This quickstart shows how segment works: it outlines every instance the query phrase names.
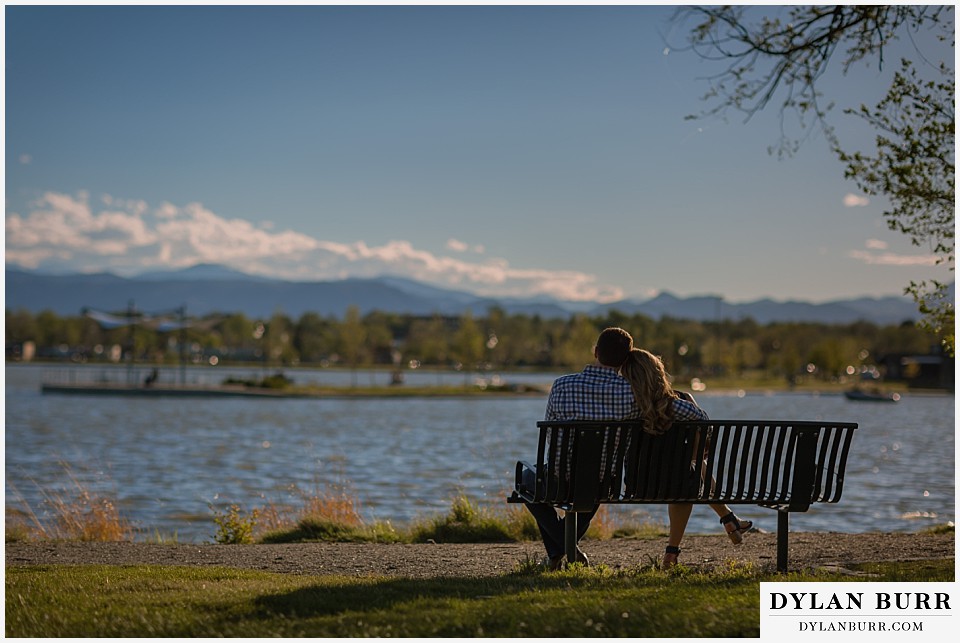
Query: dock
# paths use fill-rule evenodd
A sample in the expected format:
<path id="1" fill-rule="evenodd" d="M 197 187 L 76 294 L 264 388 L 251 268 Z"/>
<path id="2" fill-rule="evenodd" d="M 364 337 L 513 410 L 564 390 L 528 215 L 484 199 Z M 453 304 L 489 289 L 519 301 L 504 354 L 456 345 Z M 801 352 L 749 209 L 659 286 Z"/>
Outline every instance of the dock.
<path id="1" fill-rule="evenodd" d="M 49 394 L 134 396 L 151 397 L 230 397 L 267 398 L 320 397 L 307 392 L 251 387 L 236 385 L 205 386 L 201 385 L 169 385 L 155 384 L 148 386 L 111 383 L 96 383 L 74 384 L 44 383 L 41 387 L 42 393 Z"/>

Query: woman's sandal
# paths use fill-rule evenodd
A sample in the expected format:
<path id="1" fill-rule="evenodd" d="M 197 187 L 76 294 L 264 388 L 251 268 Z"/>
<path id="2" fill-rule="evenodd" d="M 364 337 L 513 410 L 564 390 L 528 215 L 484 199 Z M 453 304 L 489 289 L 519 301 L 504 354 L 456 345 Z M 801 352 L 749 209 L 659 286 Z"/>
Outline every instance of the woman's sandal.
<path id="1" fill-rule="evenodd" d="M 661 565 L 661 569 L 666 570 L 675 567 L 678 563 L 678 557 L 682 550 L 679 547 L 667 546 Z"/>
<path id="2" fill-rule="evenodd" d="M 753 528 L 753 522 L 749 520 L 740 520 L 732 511 L 719 519 L 722 525 L 723 525 L 728 536 L 734 545 L 740 545 L 743 539 L 743 535 Z"/>

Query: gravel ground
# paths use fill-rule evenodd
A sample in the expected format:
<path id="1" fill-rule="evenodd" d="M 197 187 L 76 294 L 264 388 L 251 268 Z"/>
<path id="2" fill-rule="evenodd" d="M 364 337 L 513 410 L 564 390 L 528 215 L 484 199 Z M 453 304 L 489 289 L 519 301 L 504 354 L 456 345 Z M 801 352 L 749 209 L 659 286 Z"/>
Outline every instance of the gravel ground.
<path id="1" fill-rule="evenodd" d="M 510 572 L 521 562 L 543 558 L 543 548 L 537 543 L 457 544 L 382 544 L 330 543 L 250 545 L 49 542 L 7 543 L 5 549 L 6 566 L 67 564 L 221 566 L 306 575 L 395 576 L 419 578 L 494 576 Z M 841 570 L 855 563 L 955 558 L 955 534 L 881 533 L 852 534 L 800 532 L 789 534 L 789 569 L 795 571 L 827 567 Z M 776 568 L 776 535 L 772 533 L 748 534 L 742 545 L 734 547 L 723 535 L 685 537 L 681 562 L 698 569 L 708 569 L 734 561 L 746 561 L 768 571 Z M 666 540 L 617 540 L 580 542 L 593 565 L 601 563 L 615 569 L 627 569 L 659 560 Z"/>

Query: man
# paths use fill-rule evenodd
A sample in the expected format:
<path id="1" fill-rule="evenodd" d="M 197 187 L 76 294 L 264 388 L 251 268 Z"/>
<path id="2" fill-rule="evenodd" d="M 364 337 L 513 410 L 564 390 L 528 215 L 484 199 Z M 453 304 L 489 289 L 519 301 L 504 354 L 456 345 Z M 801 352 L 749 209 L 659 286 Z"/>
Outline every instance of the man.
<path id="1" fill-rule="evenodd" d="M 633 347 L 633 339 L 628 332 L 620 328 L 607 328 L 599 335 L 594 350 L 594 363 L 586 366 L 581 372 L 562 376 L 554 382 L 548 399 L 545 420 L 615 420 L 636 418 L 639 414 L 630 383 L 617 373 Z M 552 506 L 539 504 L 526 504 L 537 522 L 547 553 L 544 565 L 552 571 L 561 568 L 564 555 L 564 520 Z M 597 505 L 592 511 L 578 514 L 577 523 L 577 539 L 582 538 L 597 510 Z M 577 548 L 577 562 L 588 564 L 587 557 Z"/>

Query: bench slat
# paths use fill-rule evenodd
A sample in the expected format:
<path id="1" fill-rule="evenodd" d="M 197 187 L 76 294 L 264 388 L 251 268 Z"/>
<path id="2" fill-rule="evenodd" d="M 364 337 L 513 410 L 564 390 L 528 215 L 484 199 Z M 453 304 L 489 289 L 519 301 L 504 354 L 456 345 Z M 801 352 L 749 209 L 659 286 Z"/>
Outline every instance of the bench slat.
<path id="1" fill-rule="evenodd" d="M 766 436 L 766 445 L 764 451 L 764 456 L 761 466 L 763 470 L 761 485 L 761 493 L 757 496 L 757 501 L 772 501 L 776 496 L 778 484 L 782 484 L 781 477 L 779 473 L 782 467 L 781 463 L 784 456 L 784 446 L 786 442 L 786 431 L 781 427 L 772 435 Z"/>

